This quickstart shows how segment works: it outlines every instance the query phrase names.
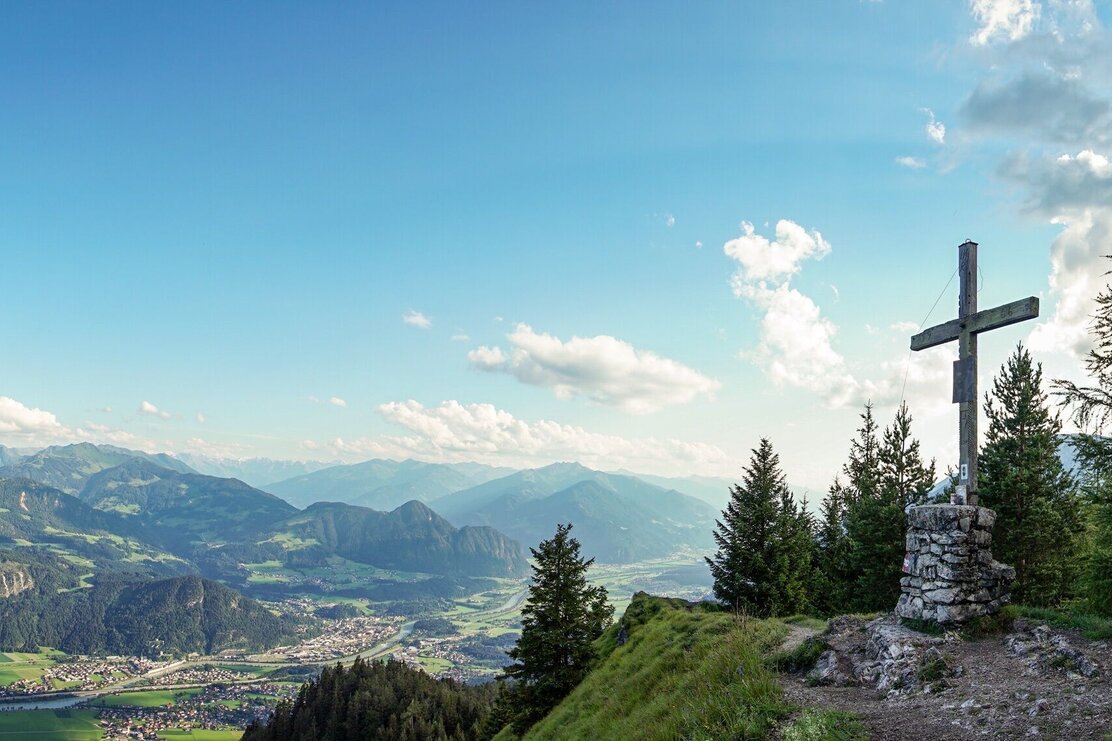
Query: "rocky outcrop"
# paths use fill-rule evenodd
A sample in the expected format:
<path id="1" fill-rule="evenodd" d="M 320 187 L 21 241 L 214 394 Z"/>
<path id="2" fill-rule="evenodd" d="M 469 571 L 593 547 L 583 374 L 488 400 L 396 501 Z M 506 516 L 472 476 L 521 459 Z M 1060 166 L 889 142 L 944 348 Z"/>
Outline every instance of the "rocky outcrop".
<path id="1" fill-rule="evenodd" d="M 1027 674 L 1038 675 L 1057 669 L 1089 678 L 1097 677 L 1100 673 L 1100 666 L 1087 655 L 1074 647 L 1063 635 L 1055 633 L 1045 625 L 1030 625 L 1023 621 L 1016 621 L 1016 632 L 1008 637 L 1005 641 L 1006 650 L 1009 656 L 1023 659 L 1027 665 Z"/>
<path id="2" fill-rule="evenodd" d="M 906 576 L 901 579 L 902 593 L 895 611 L 898 616 L 947 624 L 962 623 L 977 617 L 993 614 L 1009 601 L 1010 588 L 1016 574 L 1013 568 L 993 560 L 990 550 L 995 513 L 987 508 L 962 505 L 929 505 L 911 509 L 907 516 L 906 556 L 904 566 Z"/>
<path id="3" fill-rule="evenodd" d="M 34 581 L 28 572 L 19 564 L 5 563 L 0 563 L 0 598 L 6 599 L 17 595 L 34 587 Z"/>
<path id="4" fill-rule="evenodd" d="M 905 627 L 892 614 L 866 623 L 861 618 L 845 617 L 835 619 L 824 636 L 831 648 L 820 656 L 808 678 L 813 684 L 844 686 L 867 686 L 886 694 L 898 695 L 924 688 L 928 691 L 944 686 L 946 678 L 960 676 L 963 670 L 944 650 L 948 639 L 918 632 Z"/>

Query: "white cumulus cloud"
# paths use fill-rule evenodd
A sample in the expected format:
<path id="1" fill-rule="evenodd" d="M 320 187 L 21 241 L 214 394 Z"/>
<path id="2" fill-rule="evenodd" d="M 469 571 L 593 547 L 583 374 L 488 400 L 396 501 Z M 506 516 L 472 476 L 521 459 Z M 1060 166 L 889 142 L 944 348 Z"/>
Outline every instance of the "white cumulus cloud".
<path id="1" fill-rule="evenodd" d="M 683 364 L 650 351 L 637 349 L 631 344 L 611 336 L 573 337 L 566 341 L 549 334 L 536 332 L 528 324 L 520 324 L 507 336 L 510 346 L 509 353 L 498 347 L 480 346 L 468 355 L 471 366 L 483 371 L 508 373 L 523 383 L 549 388 L 561 399 L 583 396 L 595 402 L 637 414 L 651 413 L 664 407 L 688 402 L 701 395 L 712 396 L 720 387 L 720 383 Z"/>
<path id="2" fill-rule="evenodd" d="M 764 236 L 756 233 L 753 223 L 741 221 L 742 235 L 725 243 L 724 250 L 725 254 L 740 263 L 741 267 L 734 282 L 752 283 L 758 281 L 785 281 L 800 270 L 802 262 L 808 259 L 820 259 L 830 252 L 831 247 L 815 229 L 810 232 L 790 220 L 782 219 L 776 223 L 774 240 L 770 240 Z"/>
<path id="3" fill-rule="evenodd" d="M 402 316 L 403 323 L 423 329 L 429 329 L 432 325 L 432 320 L 420 311 L 410 310 Z"/>
<path id="4" fill-rule="evenodd" d="M 60 424 L 54 414 L 38 408 L 29 407 L 16 400 L 6 396 L 0 396 L 0 433 L 8 435 L 26 436 L 39 435 L 60 435 L 66 432 L 66 428 Z"/>
<path id="5" fill-rule="evenodd" d="M 334 396 L 329 399 L 329 403 L 334 406 L 342 408 L 347 408 L 347 401 L 339 397 Z"/>
<path id="6" fill-rule="evenodd" d="M 922 169 L 926 167 L 926 161 L 919 157 L 909 156 L 900 156 L 895 159 L 896 164 L 911 169 Z"/>
<path id="7" fill-rule="evenodd" d="M 831 247 L 817 230 L 808 231 L 794 222 L 783 219 L 777 222 L 773 240 L 756 233 L 752 223 L 743 220 L 741 236 L 725 243 L 723 252 L 740 264 L 730 283 L 735 295 L 747 301 L 761 312 L 759 344 L 755 349 L 743 352 L 742 356 L 758 365 L 775 384 L 801 387 L 819 394 L 832 406 L 841 406 L 857 398 L 858 384 L 848 370 L 844 357 L 833 348 L 837 327 L 821 314 L 821 310 L 813 300 L 790 286 L 790 281 L 807 259 L 820 259 L 831 252 Z"/>
<path id="8" fill-rule="evenodd" d="M 1034 0 L 971 0 L 970 4 L 971 12 L 978 27 L 970 39 L 971 43 L 977 46 L 983 46 L 997 40 L 1017 41 L 1031 33 L 1041 14 L 1042 6 Z"/>

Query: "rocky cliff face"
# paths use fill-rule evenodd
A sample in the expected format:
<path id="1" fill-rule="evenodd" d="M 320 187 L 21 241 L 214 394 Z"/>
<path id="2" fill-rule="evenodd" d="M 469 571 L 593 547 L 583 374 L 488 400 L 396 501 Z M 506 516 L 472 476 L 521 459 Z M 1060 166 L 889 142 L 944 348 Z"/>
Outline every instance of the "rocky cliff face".
<path id="1" fill-rule="evenodd" d="M 0 598 L 7 599 L 30 589 L 34 586 L 34 581 L 28 572 L 19 564 L 6 564 L 0 563 Z"/>

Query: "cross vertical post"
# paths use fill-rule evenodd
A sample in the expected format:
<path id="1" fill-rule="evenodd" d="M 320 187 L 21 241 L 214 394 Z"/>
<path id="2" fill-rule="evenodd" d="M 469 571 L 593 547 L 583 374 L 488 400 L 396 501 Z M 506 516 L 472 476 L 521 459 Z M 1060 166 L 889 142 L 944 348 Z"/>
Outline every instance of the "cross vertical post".
<path id="1" fill-rule="evenodd" d="M 978 339 L 970 321 L 977 312 L 977 242 L 967 241 L 959 246 L 959 264 L 960 282 L 958 316 L 960 328 L 959 343 L 959 358 L 955 365 L 955 401 L 959 401 L 959 481 L 950 503 L 977 505 L 978 410 L 977 395 L 977 349 Z"/>

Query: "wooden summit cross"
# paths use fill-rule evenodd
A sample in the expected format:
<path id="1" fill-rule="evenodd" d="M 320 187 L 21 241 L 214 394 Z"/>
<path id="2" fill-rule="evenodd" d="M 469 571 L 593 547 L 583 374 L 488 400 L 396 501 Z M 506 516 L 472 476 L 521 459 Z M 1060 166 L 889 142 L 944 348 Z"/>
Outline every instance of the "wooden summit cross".
<path id="1" fill-rule="evenodd" d="M 964 504 L 977 505 L 978 406 L 977 399 L 977 337 L 980 333 L 1039 317 L 1039 298 L 1031 297 L 982 311 L 977 312 L 977 243 L 968 240 L 958 247 L 960 280 L 958 318 L 929 328 L 911 338 L 911 350 L 918 351 L 956 340 L 959 344 L 959 358 L 953 365 L 953 403 L 959 403 L 959 426 L 960 452 L 958 485 L 951 497 L 951 504 Z"/>

